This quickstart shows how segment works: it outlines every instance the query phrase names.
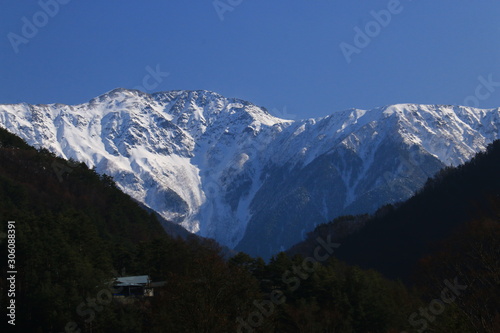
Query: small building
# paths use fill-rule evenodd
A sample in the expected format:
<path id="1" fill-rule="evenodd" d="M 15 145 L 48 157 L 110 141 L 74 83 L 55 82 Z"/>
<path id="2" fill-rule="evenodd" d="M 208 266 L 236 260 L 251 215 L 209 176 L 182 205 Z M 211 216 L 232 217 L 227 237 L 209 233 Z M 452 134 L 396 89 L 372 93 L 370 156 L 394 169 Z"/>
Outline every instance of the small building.
<path id="1" fill-rule="evenodd" d="M 162 281 L 152 282 L 149 275 L 141 275 L 139 276 L 131 276 L 119 277 L 115 278 L 112 283 L 113 287 L 113 292 L 112 290 L 113 297 L 121 298 L 126 297 L 154 297 L 154 289 L 162 287 L 166 284 L 166 281 Z"/>
<path id="2" fill-rule="evenodd" d="M 134 297 L 151 297 L 155 294 L 153 292 L 153 288 L 151 285 L 151 281 L 149 275 L 141 275 L 139 276 L 133 276 L 119 277 L 114 281 L 113 286 L 114 291 L 113 296 Z"/>

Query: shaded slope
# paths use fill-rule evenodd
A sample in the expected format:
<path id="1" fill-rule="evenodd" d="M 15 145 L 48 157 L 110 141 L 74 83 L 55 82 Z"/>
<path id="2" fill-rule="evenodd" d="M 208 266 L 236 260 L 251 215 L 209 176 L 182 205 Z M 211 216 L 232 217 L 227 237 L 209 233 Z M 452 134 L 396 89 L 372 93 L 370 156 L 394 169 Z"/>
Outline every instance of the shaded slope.
<path id="1" fill-rule="evenodd" d="M 423 189 L 410 199 L 396 207 L 388 206 L 367 220 L 364 227 L 348 236 L 339 239 L 342 245 L 336 251 L 336 257 L 350 264 L 355 264 L 365 268 L 373 268 L 390 277 L 408 279 L 417 260 L 430 252 L 439 241 L 449 236 L 458 227 L 469 221 L 489 218 L 500 222 L 500 141 L 497 140 L 487 148 L 486 152 L 477 154 L 470 162 L 455 168 L 446 168 L 427 182 Z M 319 226 L 305 241 L 292 247 L 290 253 L 310 253 L 315 239 L 318 235 L 325 235 L 336 229 L 332 224 Z"/>

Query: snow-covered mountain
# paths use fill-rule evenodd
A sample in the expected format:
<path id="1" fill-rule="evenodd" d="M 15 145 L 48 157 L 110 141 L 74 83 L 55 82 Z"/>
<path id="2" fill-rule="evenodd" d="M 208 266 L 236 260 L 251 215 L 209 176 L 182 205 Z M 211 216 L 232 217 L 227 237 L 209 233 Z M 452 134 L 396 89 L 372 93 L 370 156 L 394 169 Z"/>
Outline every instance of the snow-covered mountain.
<path id="1" fill-rule="evenodd" d="M 262 108 L 242 100 L 226 98 L 216 93 L 205 91 L 176 91 L 148 94 L 135 90 L 117 89 L 80 105 L 0 105 L 0 125 L 37 147 L 44 147 L 63 157 L 84 162 L 98 172 L 111 175 L 122 190 L 168 219 L 199 235 L 213 238 L 232 248 L 267 257 L 297 242 L 316 225 L 346 213 L 371 212 L 383 204 L 406 199 L 432 175 L 445 165 L 457 165 L 467 160 L 500 135 L 500 109 L 483 110 L 466 107 L 401 104 L 366 111 L 354 109 L 335 113 L 323 118 L 294 121 L 276 118 Z"/>

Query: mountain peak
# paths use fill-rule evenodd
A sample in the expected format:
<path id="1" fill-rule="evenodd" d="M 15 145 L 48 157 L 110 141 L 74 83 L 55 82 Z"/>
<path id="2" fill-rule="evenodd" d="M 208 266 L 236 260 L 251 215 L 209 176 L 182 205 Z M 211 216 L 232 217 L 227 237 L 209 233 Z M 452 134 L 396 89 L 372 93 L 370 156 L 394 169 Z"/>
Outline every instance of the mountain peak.
<path id="1" fill-rule="evenodd" d="M 54 104 L 47 106 L 22 104 L 14 105 L 0 105 L 0 125 L 37 147 L 44 147 L 65 158 L 72 158 L 113 177 L 120 189 L 166 218 L 200 235 L 214 238 L 223 244 L 266 257 L 283 247 L 293 244 L 316 224 L 328 221 L 341 214 L 371 211 L 383 204 L 407 198 L 423 185 L 428 177 L 446 165 L 456 165 L 466 161 L 492 141 L 500 137 L 500 109 L 485 110 L 455 106 L 396 104 L 370 110 L 349 109 L 325 117 L 291 121 L 273 117 L 266 109 L 237 98 L 226 98 L 214 92 L 202 90 L 177 90 L 148 94 L 137 90 L 117 88 L 86 103 L 73 106 Z"/>

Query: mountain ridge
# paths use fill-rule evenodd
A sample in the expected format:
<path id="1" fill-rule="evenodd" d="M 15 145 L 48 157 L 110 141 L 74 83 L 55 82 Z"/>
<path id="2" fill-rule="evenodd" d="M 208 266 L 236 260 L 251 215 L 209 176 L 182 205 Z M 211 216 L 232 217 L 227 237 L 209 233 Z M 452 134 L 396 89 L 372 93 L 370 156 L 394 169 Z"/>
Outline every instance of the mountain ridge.
<path id="1" fill-rule="evenodd" d="M 112 176 L 123 191 L 157 212 L 166 219 L 181 225 L 191 232 L 215 239 L 224 245 L 268 258 L 279 249 L 293 244 L 316 225 L 348 213 L 372 212 L 384 203 L 400 201 L 411 196 L 427 179 L 445 165 L 460 165 L 500 136 L 500 109 L 483 110 L 466 107 L 399 104 L 369 110 L 349 109 L 324 117 L 293 121 L 274 117 L 266 109 L 245 101 L 202 90 L 194 91 L 181 90 L 148 94 L 135 90 L 118 88 L 82 104 L 68 105 L 59 104 L 39 105 L 22 104 L 0 105 L 0 125 L 36 147 L 44 147 L 60 156 L 83 162 L 97 171 Z"/>

